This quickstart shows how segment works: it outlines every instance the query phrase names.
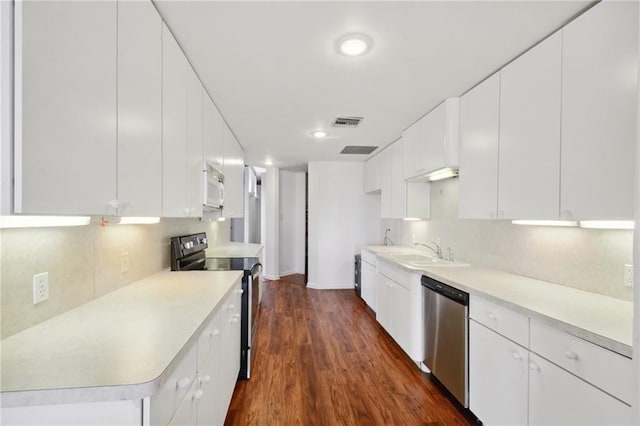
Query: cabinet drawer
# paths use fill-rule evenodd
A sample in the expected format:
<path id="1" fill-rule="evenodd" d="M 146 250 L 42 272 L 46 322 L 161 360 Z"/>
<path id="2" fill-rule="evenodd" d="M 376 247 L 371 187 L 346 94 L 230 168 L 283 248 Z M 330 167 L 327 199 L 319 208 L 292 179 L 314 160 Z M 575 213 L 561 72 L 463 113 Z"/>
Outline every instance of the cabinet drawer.
<path id="1" fill-rule="evenodd" d="M 411 280 L 411 273 L 401 267 L 394 265 L 394 264 L 384 260 L 378 261 L 378 272 L 389 278 L 397 284 L 409 289 Z"/>
<path id="2" fill-rule="evenodd" d="M 197 343 L 193 345 L 178 363 L 157 392 L 151 399 L 151 424 L 168 424 L 175 410 L 189 388 L 196 374 L 197 360 Z"/>
<path id="3" fill-rule="evenodd" d="M 502 335 L 523 346 L 528 348 L 529 338 L 529 317 L 479 297 L 471 295 L 470 300 L 469 314 L 471 318 Z"/>
<path id="4" fill-rule="evenodd" d="M 567 370 L 579 377 L 625 402 L 631 405 L 632 395 L 632 360 L 623 356 L 559 330 L 532 320 L 531 324 L 530 349 L 536 353 Z"/>
<path id="5" fill-rule="evenodd" d="M 362 249 L 364 250 L 361 250 L 361 260 L 370 264 L 371 265 L 375 267 L 377 264 L 377 256 L 373 253 L 367 250 Z"/>

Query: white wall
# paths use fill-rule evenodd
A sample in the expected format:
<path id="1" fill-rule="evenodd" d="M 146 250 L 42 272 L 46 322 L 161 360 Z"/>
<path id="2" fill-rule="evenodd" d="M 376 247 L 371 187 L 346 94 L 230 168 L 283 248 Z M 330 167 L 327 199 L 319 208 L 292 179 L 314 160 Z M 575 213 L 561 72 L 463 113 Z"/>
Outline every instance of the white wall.
<path id="1" fill-rule="evenodd" d="M 353 288 L 354 277 L 353 262 L 355 254 L 359 253 L 362 246 L 377 243 L 380 224 L 379 214 L 371 214 L 380 211 L 380 196 L 363 194 L 363 162 L 310 162 L 308 168 L 309 248 L 308 271 L 308 287 L 324 289 L 345 288 Z"/>
<path id="2" fill-rule="evenodd" d="M 269 167 L 263 175 L 262 180 L 263 207 L 262 224 L 261 223 L 262 234 L 263 254 L 264 278 L 272 280 L 279 280 L 279 168 Z"/>
<path id="3" fill-rule="evenodd" d="M 304 274 L 304 240 L 305 225 L 304 221 L 305 205 L 305 173 L 301 172 L 281 171 L 280 172 L 279 206 L 280 210 L 279 237 L 279 275 L 284 276 L 296 273 L 299 274 Z"/>

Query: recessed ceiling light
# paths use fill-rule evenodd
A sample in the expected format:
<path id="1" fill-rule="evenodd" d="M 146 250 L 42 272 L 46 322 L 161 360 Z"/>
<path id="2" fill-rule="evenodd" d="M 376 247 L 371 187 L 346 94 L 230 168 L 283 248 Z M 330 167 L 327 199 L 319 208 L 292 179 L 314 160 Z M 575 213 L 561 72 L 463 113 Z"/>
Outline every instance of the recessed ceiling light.
<path id="1" fill-rule="evenodd" d="M 328 135 L 327 132 L 326 132 L 322 130 L 317 130 L 311 133 L 311 135 L 315 138 L 323 138 L 327 136 Z"/>
<path id="2" fill-rule="evenodd" d="M 358 56 L 364 54 L 368 50 L 372 43 L 371 38 L 364 34 L 348 34 L 341 37 L 338 41 L 339 52 L 347 56 Z"/>
<path id="3" fill-rule="evenodd" d="M 273 161 L 269 159 L 264 162 L 264 163 L 266 166 L 270 166 L 273 165 Z"/>

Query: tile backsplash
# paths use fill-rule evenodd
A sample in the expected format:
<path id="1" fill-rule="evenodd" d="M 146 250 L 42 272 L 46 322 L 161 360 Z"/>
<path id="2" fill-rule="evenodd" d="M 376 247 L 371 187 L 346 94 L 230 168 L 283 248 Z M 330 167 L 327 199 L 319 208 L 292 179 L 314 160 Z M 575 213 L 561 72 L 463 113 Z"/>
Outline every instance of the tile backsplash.
<path id="1" fill-rule="evenodd" d="M 229 241 L 229 222 L 202 222 L 196 219 L 163 219 L 160 223 L 151 225 L 109 225 L 104 228 L 97 224 L 75 227 L 7 229 L 0 230 L 0 337 L 7 337 L 38 323 L 150 275 L 170 267 L 169 240 L 173 236 L 203 231 L 207 232 L 211 246 Z M 32 302 L 32 275 L 43 272 L 49 272 L 50 299 L 36 306 Z M 121 255 L 128 252 L 129 262 L 129 271 L 121 274 Z"/>
<path id="2" fill-rule="evenodd" d="M 446 256 L 448 246 L 452 248 L 456 259 L 464 260 L 475 265 L 503 270 L 517 274 L 626 300 L 632 300 L 633 290 L 623 285 L 624 265 L 632 263 L 633 247 L 633 230 L 596 230 L 592 229 L 512 225 L 511 221 L 458 219 L 458 179 L 450 179 L 433 183 L 431 189 L 431 219 L 427 221 L 409 222 L 398 220 L 382 220 L 380 242 L 386 228 L 391 228 L 391 239 L 398 245 L 410 245 L 414 242 L 439 241 Z"/>

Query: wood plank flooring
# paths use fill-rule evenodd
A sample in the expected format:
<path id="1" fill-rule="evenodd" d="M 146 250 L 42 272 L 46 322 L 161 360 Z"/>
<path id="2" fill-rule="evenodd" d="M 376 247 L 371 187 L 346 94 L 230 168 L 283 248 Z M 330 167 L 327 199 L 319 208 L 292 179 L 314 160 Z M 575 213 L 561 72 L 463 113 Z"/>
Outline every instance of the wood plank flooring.
<path id="1" fill-rule="evenodd" d="M 355 295 L 354 290 L 321 290 L 306 289 L 301 274 L 266 283 L 261 307 L 252 378 L 237 383 L 225 425 L 466 425 L 471 423 L 427 376 L 419 370 L 383 330 L 367 311 L 365 303 Z"/>

